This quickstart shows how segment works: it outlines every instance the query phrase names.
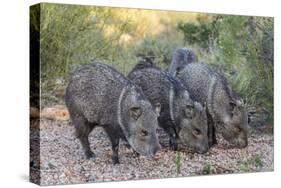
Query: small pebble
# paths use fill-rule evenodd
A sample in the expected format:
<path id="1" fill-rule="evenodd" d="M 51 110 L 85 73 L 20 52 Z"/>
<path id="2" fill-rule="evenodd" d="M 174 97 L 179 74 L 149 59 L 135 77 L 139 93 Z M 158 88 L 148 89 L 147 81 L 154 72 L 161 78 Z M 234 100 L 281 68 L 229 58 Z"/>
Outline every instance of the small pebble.
<path id="1" fill-rule="evenodd" d="M 116 165 L 112 165 L 111 154 L 111 146 L 110 142 L 102 128 L 95 128 L 91 133 L 89 137 L 91 148 L 96 155 L 96 159 L 87 160 L 84 155 L 80 142 L 74 136 L 74 127 L 69 125 L 69 121 L 56 121 L 45 119 L 40 121 L 40 137 L 41 141 L 39 150 L 39 145 L 32 145 L 31 155 L 36 157 L 40 153 L 41 181 L 41 185 L 49 185 L 96 182 L 111 181 L 116 181 L 158 178 L 181 177 L 200 175 L 219 174 L 264 171 L 273 171 L 274 160 L 273 159 L 273 135 L 254 131 L 250 131 L 249 140 L 249 145 L 244 149 L 238 149 L 230 148 L 227 142 L 220 136 L 217 137 L 218 144 L 211 148 L 208 153 L 204 154 L 194 153 L 180 145 L 180 162 L 176 162 L 177 156 L 177 152 L 170 150 L 168 146 L 168 138 L 162 129 L 157 130 L 162 148 L 162 150 L 153 157 L 137 156 L 129 149 L 125 145 L 123 141 L 120 142 L 119 156 L 120 164 Z M 34 130 L 31 134 L 31 138 L 39 139 Z M 30 165 L 34 168 L 35 162 L 31 161 Z M 37 178 L 35 173 L 31 178 Z"/>

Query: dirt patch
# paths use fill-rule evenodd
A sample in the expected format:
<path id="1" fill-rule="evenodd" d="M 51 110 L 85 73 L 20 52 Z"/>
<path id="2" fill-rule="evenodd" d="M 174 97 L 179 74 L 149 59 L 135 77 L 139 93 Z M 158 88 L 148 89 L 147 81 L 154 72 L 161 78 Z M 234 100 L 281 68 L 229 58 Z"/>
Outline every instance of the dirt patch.
<path id="1" fill-rule="evenodd" d="M 119 158 L 121 164 L 113 165 L 111 159 L 111 145 L 105 133 L 102 128 L 95 128 L 90 135 L 91 150 L 95 152 L 96 156 L 96 160 L 87 160 L 84 155 L 82 148 L 79 141 L 74 135 L 74 128 L 70 122 L 66 121 L 58 121 L 42 119 L 39 127 L 39 119 L 32 122 L 31 129 L 40 128 L 40 162 L 38 165 L 35 161 L 31 161 L 31 171 L 39 170 L 41 179 L 41 185 L 69 184 L 80 183 L 108 181 L 116 181 L 142 179 L 177 177 L 188 176 L 212 174 L 239 173 L 248 172 L 273 171 L 273 135 L 269 133 L 263 133 L 254 131 L 250 131 L 249 144 L 245 149 L 231 149 L 222 138 L 218 137 L 218 145 L 214 146 L 205 154 L 201 154 L 193 153 L 186 148 L 180 147 L 179 151 L 173 151 L 168 148 L 168 138 L 160 128 L 158 131 L 162 149 L 155 157 L 135 156 L 133 152 L 125 146 L 124 142 L 120 143 Z M 39 146 L 34 145 L 31 151 L 32 156 L 38 155 Z M 31 131 L 31 139 L 39 141 L 39 134 L 34 134 Z M 35 173 L 31 178 L 37 178 L 40 176 L 34 177 Z"/>

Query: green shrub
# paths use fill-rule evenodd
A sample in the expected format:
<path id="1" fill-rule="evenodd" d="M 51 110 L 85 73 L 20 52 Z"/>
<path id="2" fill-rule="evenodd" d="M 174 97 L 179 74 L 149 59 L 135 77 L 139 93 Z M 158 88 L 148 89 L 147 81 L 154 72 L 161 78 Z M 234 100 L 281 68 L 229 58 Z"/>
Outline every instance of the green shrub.
<path id="1" fill-rule="evenodd" d="M 262 160 L 261 157 L 262 156 L 257 155 L 255 156 L 253 156 L 253 157 L 246 160 L 242 161 L 239 162 L 240 166 L 240 170 L 244 172 L 249 172 L 253 170 L 254 167 L 257 171 L 261 170 L 264 165 Z"/>
<path id="2" fill-rule="evenodd" d="M 273 18 L 215 15 L 199 14 L 197 21 L 189 21 L 185 23 L 176 19 L 164 25 L 165 29 L 160 32 L 148 33 L 147 26 L 153 32 L 153 28 L 147 25 L 140 25 L 141 19 L 135 20 L 138 16 L 130 19 L 128 10 L 123 10 L 104 7 L 79 6 L 75 5 L 50 4 L 42 3 L 40 8 L 31 13 L 31 31 L 38 35 L 40 30 L 40 41 L 41 83 L 44 89 L 52 89 L 61 80 L 67 80 L 72 65 L 87 63 L 97 60 L 111 65 L 125 75 L 143 58 L 148 58 L 159 66 L 165 69 L 169 66 L 174 49 L 185 46 L 192 48 L 199 55 L 199 60 L 210 64 L 223 73 L 237 92 L 241 94 L 249 106 L 260 107 L 269 114 L 269 120 L 272 120 L 273 108 Z M 153 26 L 163 25 L 162 14 L 152 13 L 157 21 Z M 38 27 L 38 20 L 35 15 L 40 11 L 41 16 L 40 27 Z M 150 12 L 146 11 L 141 14 L 149 18 Z M 134 15 L 138 10 L 129 12 Z M 34 38 L 30 38 L 33 43 Z"/>
<path id="3" fill-rule="evenodd" d="M 180 37 L 176 39 L 172 40 L 170 38 L 163 36 L 159 36 L 157 37 L 148 37 L 144 38 L 142 42 L 135 46 L 133 52 L 138 59 L 139 60 L 143 58 L 148 58 L 160 67 L 165 68 L 169 66 L 171 62 L 172 58 L 172 54 L 175 48 L 182 47 L 184 46 L 184 41 Z"/>
<path id="4" fill-rule="evenodd" d="M 208 50 L 210 43 L 212 43 L 217 36 L 218 32 L 217 33 L 216 23 L 217 21 L 220 17 L 201 15 L 197 17 L 197 22 L 193 23 L 194 22 L 189 22 L 185 23 L 181 22 L 178 25 L 178 30 L 183 33 L 184 37 L 184 40 L 190 45 L 197 45 L 206 50 Z"/>
<path id="5" fill-rule="evenodd" d="M 237 92 L 241 94 L 249 106 L 259 107 L 269 115 L 268 121 L 272 121 L 273 117 L 273 18 L 250 17 L 242 16 L 220 16 L 214 15 L 207 19 L 203 19 L 199 17 L 197 23 L 193 23 L 179 24 L 178 29 L 184 33 L 186 42 L 202 48 L 204 52 L 200 54 L 200 60 L 210 64 L 216 68 L 226 76 L 233 87 Z"/>
<path id="6" fill-rule="evenodd" d="M 55 78 L 63 77 L 64 78 L 68 76 L 71 65 L 76 64 L 90 63 L 92 60 L 97 59 L 112 61 L 118 56 L 119 46 L 119 41 L 120 37 L 129 27 L 126 21 L 122 22 L 121 21 L 116 24 L 114 35 L 105 36 L 106 34 L 106 26 L 114 25 L 115 24 L 111 10 L 107 8 L 71 5 L 53 4 L 45 4 L 41 4 L 41 15 L 40 38 L 41 45 L 40 49 L 42 77 L 43 81 L 50 81 Z"/>
<path id="7" fill-rule="evenodd" d="M 203 167 L 202 173 L 205 175 L 207 175 L 211 174 L 211 165 L 209 163 L 205 163 Z"/>

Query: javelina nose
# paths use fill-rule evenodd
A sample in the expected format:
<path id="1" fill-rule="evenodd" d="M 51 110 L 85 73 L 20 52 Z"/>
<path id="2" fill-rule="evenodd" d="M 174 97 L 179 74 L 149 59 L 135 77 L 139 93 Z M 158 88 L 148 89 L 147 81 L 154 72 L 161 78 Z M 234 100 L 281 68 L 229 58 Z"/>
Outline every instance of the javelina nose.
<path id="1" fill-rule="evenodd" d="M 239 144 L 239 148 L 243 148 L 247 147 L 248 143 L 247 139 L 240 141 Z"/>
<path id="2" fill-rule="evenodd" d="M 161 148 L 160 144 L 158 144 L 154 147 L 153 147 L 152 151 L 152 155 L 154 155 L 158 152 L 156 151 L 159 151 Z"/>
<path id="3" fill-rule="evenodd" d="M 209 149 L 208 145 L 206 146 L 201 147 L 198 151 L 199 154 L 203 154 L 207 152 Z"/>

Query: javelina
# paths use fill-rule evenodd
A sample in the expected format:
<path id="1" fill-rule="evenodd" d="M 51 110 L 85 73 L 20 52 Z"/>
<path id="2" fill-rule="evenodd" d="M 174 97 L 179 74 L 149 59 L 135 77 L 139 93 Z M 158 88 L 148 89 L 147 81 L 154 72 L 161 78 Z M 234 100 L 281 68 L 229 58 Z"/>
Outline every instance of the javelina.
<path id="1" fill-rule="evenodd" d="M 70 116 L 76 129 L 76 135 L 80 140 L 85 152 L 86 158 L 94 157 L 94 153 L 90 149 L 88 137 L 93 128 L 97 126 L 102 126 L 106 132 L 112 144 L 112 149 L 113 153 L 112 158 L 114 164 L 119 163 L 118 155 L 119 141 L 120 138 L 126 140 L 134 150 L 140 154 L 147 155 L 154 155 L 160 148 L 160 147 L 156 133 L 156 129 L 158 124 L 157 119 L 157 112 L 153 109 L 151 104 L 147 99 L 140 88 L 135 85 L 124 76 L 112 68 L 103 64 L 96 63 L 81 66 L 73 73 L 66 91 L 66 104 L 70 114 Z"/>
<path id="2" fill-rule="evenodd" d="M 191 96 L 197 101 L 207 104 L 208 129 L 209 141 L 209 146 L 216 143 L 215 131 L 221 133 L 226 140 L 236 147 L 242 148 L 247 146 L 247 129 L 248 117 L 243 102 L 242 98 L 235 93 L 230 87 L 226 79 L 220 74 L 216 71 L 212 69 L 207 65 L 202 63 L 188 63 L 184 66 L 180 66 L 174 74 L 178 79 L 180 79 L 187 88 Z"/>
<path id="3" fill-rule="evenodd" d="M 197 62 L 198 60 L 198 59 L 194 52 L 189 48 L 178 48 L 174 50 L 171 64 L 169 68 L 169 73 L 173 75 L 179 67 L 184 66 L 185 64 Z"/>
<path id="4" fill-rule="evenodd" d="M 132 71 L 128 74 L 128 78 L 141 87 L 144 93 L 153 105 L 160 103 L 161 107 L 160 115 L 158 119 L 159 126 L 163 128 L 168 134 L 170 138 L 170 145 L 175 151 L 177 148 L 177 143 L 180 142 L 194 150 L 200 153 L 204 153 L 208 151 L 207 122 L 206 113 L 201 104 L 193 101 L 190 97 L 188 92 L 181 83 L 170 75 L 151 63 L 146 62 L 137 64 Z"/>

